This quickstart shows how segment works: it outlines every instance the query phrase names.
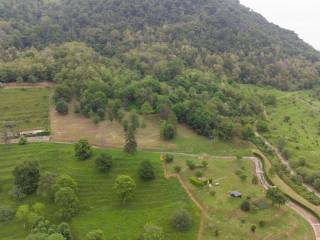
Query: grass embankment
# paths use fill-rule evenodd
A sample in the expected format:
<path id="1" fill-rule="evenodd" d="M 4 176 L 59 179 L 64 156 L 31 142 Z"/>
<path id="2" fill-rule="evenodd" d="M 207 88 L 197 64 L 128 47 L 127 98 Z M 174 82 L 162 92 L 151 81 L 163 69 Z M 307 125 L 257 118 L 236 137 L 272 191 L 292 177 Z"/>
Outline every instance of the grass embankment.
<path id="1" fill-rule="evenodd" d="M 128 156 L 119 150 L 107 150 L 95 149 L 93 158 L 86 161 L 78 161 L 73 157 L 73 145 L 39 143 L 22 146 L 14 145 L 0 146 L 0 180 L 2 187 L 0 194 L 0 204 L 15 207 L 19 204 L 9 199 L 8 192 L 13 186 L 13 178 L 11 172 L 16 164 L 25 160 L 34 160 L 40 162 L 41 172 L 46 170 L 61 174 L 66 173 L 73 177 L 78 183 L 81 208 L 80 214 L 71 221 L 71 226 L 76 240 L 81 240 L 88 231 L 99 228 L 103 230 L 108 240 L 119 239 L 136 239 L 146 223 L 151 222 L 164 228 L 166 239 L 175 240 L 192 240 L 196 239 L 199 221 L 199 212 L 176 179 L 166 180 L 163 175 L 163 169 L 159 158 L 159 154 L 150 152 L 140 152 L 134 156 Z M 112 188 L 115 179 L 118 174 L 128 174 L 137 181 L 137 190 L 133 199 L 125 207 L 121 206 Z M 173 211 L 183 207 L 193 212 L 194 227 L 188 233 L 178 233 L 171 228 L 168 221 Z M 22 240 L 26 235 L 22 224 L 14 222 L 0 228 L 0 239 L 13 240 Z M 101 174 L 96 171 L 94 159 L 98 154 L 105 151 L 111 153 L 115 159 L 112 171 L 108 174 Z M 147 183 L 140 181 L 137 175 L 138 164 L 144 160 L 150 160 L 156 168 L 156 180 Z M 46 202 L 47 216 L 54 216 L 55 208 L 51 202 Z M 44 201 L 35 195 L 28 198 L 27 202 Z M 50 217 L 52 221 L 56 219 Z"/>
<path id="2" fill-rule="evenodd" d="M 18 88 L 16 89 L 0 89 L 0 129 L 3 128 L 4 122 L 8 121 L 13 123 L 13 131 L 15 132 L 24 130 L 39 129 L 47 129 L 49 126 L 48 114 L 49 104 L 49 89 L 43 88 Z"/>
<path id="3" fill-rule="evenodd" d="M 213 157 L 207 156 L 207 158 L 201 157 L 182 156 L 177 154 L 173 163 L 168 165 L 169 172 L 174 172 L 174 166 L 178 165 L 182 167 L 180 174 L 198 200 L 206 208 L 206 225 L 203 240 L 220 239 L 282 239 L 294 239 L 298 240 L 305 239 L 313 239 L 313 233 L 311 228 L 307 222 L 287 207 L 279 208 L 272 206 L 265 198 L 265 192 L 261 186 L 252 184 L 251 180 L 254 174 L 254 167 L 252 162 L 246 160 L 240 161 L 233 158 Z M 201 188 L 193 186 L 188 179 L 200 170 L 207 177 L 211 177 L 217 185 L 213 184 L 213 188 L 205 187 Z M 191 171 L 186 165 L 186 160 L 191 160 L 199 166 L 204 158 L 209 162 L 208 169 L 198 169 Z M 251 211 L 247 213 L 240 210 L 240 203 L 249 196 L 251 204 Z M 238 199 L 229 197 L 229 192 L 234 190 L 242 192 L 244 198 Z M 236 173 L 239 169 L 247 178 L 243 182 Z M 256 233 L 252 233 L 250 229 L 252 225 L 257 225 Z M 265 221 L 265 227 L 259 227 L 259 221 Z M 215 191 L 215 196 L 210 195 L 210 191 Z M 216 230 L 218 230 L 219 237 L 216 237 Z"/>

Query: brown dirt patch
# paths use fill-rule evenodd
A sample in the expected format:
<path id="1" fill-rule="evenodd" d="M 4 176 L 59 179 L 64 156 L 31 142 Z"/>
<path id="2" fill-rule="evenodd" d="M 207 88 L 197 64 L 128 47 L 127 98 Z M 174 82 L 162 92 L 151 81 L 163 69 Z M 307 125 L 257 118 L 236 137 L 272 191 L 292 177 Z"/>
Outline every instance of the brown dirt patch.
<path id="1" fill-rule="evenodd" d="M 45 88 L 54 86 L 54 83 L 50 82 L 46 82 L 30 83 L 21 83 L 14 82 L 10 83 L 4 83 L 3 86 L 5 89 L 10 88 Z"/>
<path id="2" fill-rule="evenodd" d="M 115 121 L 111 122 L 107 120 L 96 124 L 90 119 L 74 113 L 71 105 L 69 114 L 64 116 L 57 113 L 52 106 L 50 110 L 51 140 L 57 142 L 74 142 L 83 138 L 88 139 L 91 144 L 104 147 L 109 147 L 122 148 L 124 144 L 124 134 L 122 126 L 119 122 Z M 146 127 L 138 129 L 136 136 L 139 148 L 150 149 L 158 149 L 162 147 L 175 148 L 175 144 L 167 143 L 160 139 L 160 131 L 157 117 L 153 116 L 145 117 Z"/>

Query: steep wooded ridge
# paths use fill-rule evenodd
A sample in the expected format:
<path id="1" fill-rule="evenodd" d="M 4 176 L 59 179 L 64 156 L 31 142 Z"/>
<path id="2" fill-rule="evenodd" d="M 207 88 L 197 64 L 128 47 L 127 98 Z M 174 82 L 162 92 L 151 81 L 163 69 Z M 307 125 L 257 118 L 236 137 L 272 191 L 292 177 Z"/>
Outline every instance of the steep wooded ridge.
<path id="1" fill-rule="evenodd" d="M 104 56 L 121 59 L 127 65 L 133 65 L 142 73 L 152 73 L 150 66 L 155 59 L 149 52 L 156 52 L 178 57 L 186 66 L 212 70 L 221 78 L 225 77 L 243 83 L 260 83 L 272 85 L 284 90 L 309 88 L 318 83 L 320 69 L 319 65 L 320 53 L 302 41 L 295 33 L 283 29 L 269 22 L 260 15 L 239 4 L 239 0 L 129 0 L 34 0 L 14 1 L 0 0 L 0 30 L 1 58 L 6 61 L 11 60 L 17 55 L 15 49 L 21 50 L 32 47 L 41 49 L 52 43 L 59 44 L 69 41 L 81 41 L 86 43 Z M 132 54 L 130 60 L 126 62 L 128 54 Z"/>

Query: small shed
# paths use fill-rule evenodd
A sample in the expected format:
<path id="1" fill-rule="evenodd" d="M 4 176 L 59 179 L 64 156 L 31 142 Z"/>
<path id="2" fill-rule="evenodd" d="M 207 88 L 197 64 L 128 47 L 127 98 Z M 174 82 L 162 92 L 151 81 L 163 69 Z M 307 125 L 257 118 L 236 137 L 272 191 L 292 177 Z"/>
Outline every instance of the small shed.
<path id="1" fill-rule="evenodd" d="M 241 198 L 242 197 L 242 193 L 237 191 L 232 191 L 229 193 L 230 197 Z"/>

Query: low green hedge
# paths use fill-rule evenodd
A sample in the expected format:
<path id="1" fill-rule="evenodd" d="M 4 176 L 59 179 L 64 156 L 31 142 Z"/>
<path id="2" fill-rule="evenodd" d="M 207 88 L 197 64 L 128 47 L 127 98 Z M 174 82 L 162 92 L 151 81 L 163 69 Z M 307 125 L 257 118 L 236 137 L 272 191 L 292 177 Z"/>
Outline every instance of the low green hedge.
<path id="1" fill-rule="evenodd" d="M 205 181 L 197 179 L 195 176 L 191 176 L 189 179 L 190 183 L 198 187 L 203 187 L 205 186 L 207 181 L 205 179 Z"/>

